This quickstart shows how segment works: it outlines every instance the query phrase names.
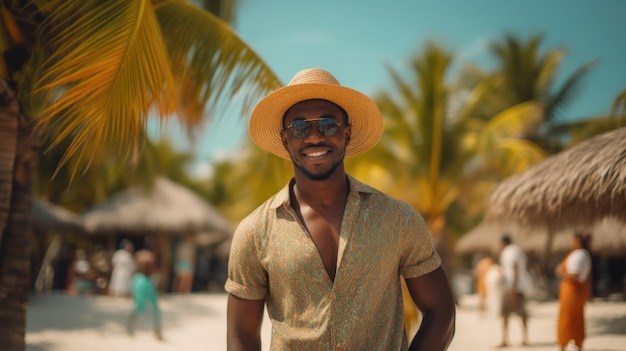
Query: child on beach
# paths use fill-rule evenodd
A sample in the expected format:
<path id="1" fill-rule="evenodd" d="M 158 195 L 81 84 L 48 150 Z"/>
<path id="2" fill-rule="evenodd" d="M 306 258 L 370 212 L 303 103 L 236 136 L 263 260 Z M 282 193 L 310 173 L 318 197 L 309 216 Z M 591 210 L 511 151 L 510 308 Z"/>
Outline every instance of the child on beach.
<path id="1" fill-rule="evenodd" d="M 128 323 L 128 333 L 133 336 L 134 333 L 138 315 L 146 311 L 146 304 L 152 307 L 153 326 L 156 338 L 159 340 L 163 340 L 161 325 L 161 313 L 158 305 L 156 289 L 150 277 L 155 268 L 155 259 L 153 253 L 147 250 L 139 250 L 135 255 L 136 266 L 137 268 L 132 280 L 131 291 L 134 302 L 134 306 L 129 316 Z"/>

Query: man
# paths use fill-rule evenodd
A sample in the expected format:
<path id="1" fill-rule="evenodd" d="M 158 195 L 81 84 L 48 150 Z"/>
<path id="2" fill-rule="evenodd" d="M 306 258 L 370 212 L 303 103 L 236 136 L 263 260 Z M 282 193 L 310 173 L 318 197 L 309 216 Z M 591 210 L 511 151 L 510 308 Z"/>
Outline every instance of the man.
<path id="1" fill-rule="evenodd" d="M 509 346 L 508 335 L 508 324 L 509 316 L 513 313 L 517 314 L 522 320 L 522 346 L 528 346 L 528 331 L 527 320 L 528 316 L 525 304 L 526 278 L 526 258 L 525 254 L 521 248 L 513 243 L 509 235 L 505 234 L 501 239 L 502 249 L 499 260 L 500 260 L 501 272 L 504 284 L 503 294 L 501 299 L 502 335 L 502 341 L 499 347 L 505 347 Z"/>
<path id="2" fill-rule="evenodd" d="M 378 142 L 383 130 L 381 113 L 373 101 L 360 92 L 341 86 L 331 74 L 321 69 L 308 69 L 297 73 L 288 85 L 269 94 L 255 106 L 249 121 L 249 132 L 252 139 L 262 149 L 293 162 L 294 178 L 282 189 L 241 222 L 233 237 L 226 288 L 229 293 L 227 313 L 227 350 L 261 350 L 261 326 L 265 305 L 272 324 L 271 350 L 408 350 L 408 341 L 404 328 L 401 281 L 403 275 L 413 300 L 424 316 L 421 327 L 413 339 L 410 350 L 446 350 L 454 334 L 455 307 L 448 282 L 421 216 L 407 204 L 391 198 L 347 175 L 344 168 L 344 158 L 366 152 Z"/>

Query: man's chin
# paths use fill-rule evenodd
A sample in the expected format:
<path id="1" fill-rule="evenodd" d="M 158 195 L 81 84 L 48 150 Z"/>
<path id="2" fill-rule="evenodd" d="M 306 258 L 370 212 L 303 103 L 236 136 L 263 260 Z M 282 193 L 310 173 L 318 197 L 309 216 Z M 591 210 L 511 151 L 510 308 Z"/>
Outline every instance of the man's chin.
<path id="1" fill-rule="evenodd" d="M 332 174 L 335 168 L 329 170 L 312 172 L 305 169 L 301 169 L 301 173 L 308 179 L 314 181 L 323 181 L 329 178 Z"/>
<path id="2" fill-rule="evenodd" d="M 328 179 L 338 167 L 334 166 L 329 169 L 321 170 L 318 169 L 314 170 L 310 170 L 300 164 L 296 164 L 296 167 L 305 178 L 312 181 L 323 181 Z"/>
<path id="3" fill-rule="evenodd" d="M 330 166 L 329 168 L 323 169 L 317 169 L 313 170 L 307 169 L 307 167 L 302 164 L 298 162 L 296 162 L 292 157 L 292 161 L 295 166 L 300 172 L 303 175 L 309 180 L 314 181 L 324 181 L 331 177 L 332 175 L 343 162 L 343 158 Z"/>

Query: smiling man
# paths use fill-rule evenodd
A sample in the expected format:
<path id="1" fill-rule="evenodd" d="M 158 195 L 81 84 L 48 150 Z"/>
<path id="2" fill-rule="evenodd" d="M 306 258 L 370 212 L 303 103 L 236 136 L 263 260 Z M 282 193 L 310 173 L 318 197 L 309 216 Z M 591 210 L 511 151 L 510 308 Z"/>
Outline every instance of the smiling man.
<path id="1" fill-rule="evenodd" d="M 452 294 L 440 260 L 421 216 L 410 206 L 362 183 L 347 174 L 344 167 L 344 158 L 358 155 L 371 149 L 379 140 L 383 130 L 382 116 L 375 103 L 363 93 L 340 85 L 330 73 L 320 69 L 307 69 L 297 73 L 288 85 L 269 94 L 255 106 L 249 121 L 249 132 L 253 141 L 264 150 L 292 161 L 295 176 L 284 188 L 264 203 L 240 223 L 233 238 L 229 263 L 229 273 L 225 288 L 228 292 L 227 333 L 228 351 L 261 350 L 261 327 L 265 305 L 272 324 L 271 350 L 446 350 L 453 337 L 455 309 Z M 423 314 L 422 324 L 410 344 L 404 328 L 401 279 L 405 279 L 413 301 Z"/>

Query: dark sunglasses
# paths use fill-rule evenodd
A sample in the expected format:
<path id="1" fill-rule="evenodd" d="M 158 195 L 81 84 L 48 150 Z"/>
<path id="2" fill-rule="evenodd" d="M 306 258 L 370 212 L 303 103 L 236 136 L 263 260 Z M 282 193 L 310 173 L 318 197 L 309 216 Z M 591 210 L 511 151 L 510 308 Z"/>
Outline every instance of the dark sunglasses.
<path id="1" fill-rule="evenodd" d="M 335 118 L 327 117 L 318 118 L 294 120 L 291 124 L 286 127 L 286 130 L 291 130 L 292 136 L 297 139 L 304 139 L 310 132 L 312 127 L 311 124 L 314 121 L 317 128 L 321 135 L 328 137 L 333 136 L 337 131 L 339 126 L 342 126 Z M 348 126 L 350 124 L 343 124 L 343 126 Z"/>

